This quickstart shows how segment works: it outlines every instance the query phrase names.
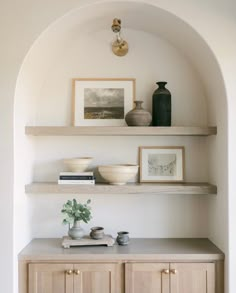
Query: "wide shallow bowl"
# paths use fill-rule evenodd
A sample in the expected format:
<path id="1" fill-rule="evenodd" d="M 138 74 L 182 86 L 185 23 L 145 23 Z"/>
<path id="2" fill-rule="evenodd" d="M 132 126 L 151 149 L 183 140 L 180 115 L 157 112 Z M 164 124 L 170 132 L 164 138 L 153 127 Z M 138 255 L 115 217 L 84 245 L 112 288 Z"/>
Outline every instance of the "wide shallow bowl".
<path id="1" fill-rule="evenodd" d="M 68 171 L 75 172 L 81 172 L 85 171 L 91 162 L 93 158 L 91 157 L 81 157 L 77 158 L 65 159 L 63 161 L 66 166 L 68 170 Z"/>
<path id="2" fill-rule="evenodd" d="M 116 185 L 123 185 L 127 183 L 130 179 L 134 178 L 138 171 L 138 165 L 120 164 L 122 165 L 109 165 L 99 166 L 98 169 L 99 172 L 103 178 L 111 184 Z"/>

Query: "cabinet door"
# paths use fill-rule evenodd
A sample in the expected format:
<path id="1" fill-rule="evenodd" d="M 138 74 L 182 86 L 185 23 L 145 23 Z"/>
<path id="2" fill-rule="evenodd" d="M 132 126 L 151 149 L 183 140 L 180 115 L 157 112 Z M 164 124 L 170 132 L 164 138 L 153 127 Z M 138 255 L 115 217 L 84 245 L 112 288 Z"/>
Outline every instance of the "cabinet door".
<path id="1" fill-rule="evenodd" d="M 125 274 L 126 272 L 125 281 L 125 292 L 128 293 L 169 293 L 169 263 L 128 263 L 125 267 Z"/>
<path id="2" fill-rule="evenodd" d="M 74 293 L 121 293 L 121 275 L 119 271 L 119 264 L 99 264 L 96 263 L 92 264 L 74 264 Z"/>
<path id="3" fill-rule="evenodd" d="M 73 265 L 65 264 L 29 264 L 29 293 L 73 293 Z"/>
<path id="4" fill-rule="evenodd" d="M 215 293 L 215 265 L 212 263 L 170 263 L 170 292 L 173 293 Z"/>

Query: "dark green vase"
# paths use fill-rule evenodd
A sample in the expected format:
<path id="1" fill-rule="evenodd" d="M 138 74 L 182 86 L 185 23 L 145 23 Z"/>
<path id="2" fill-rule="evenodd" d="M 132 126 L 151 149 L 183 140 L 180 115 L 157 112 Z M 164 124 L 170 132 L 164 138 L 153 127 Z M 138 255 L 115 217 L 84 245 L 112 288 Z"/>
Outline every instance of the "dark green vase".
<path id="1" fill-rule="evenodd" d="M 157 82 L 158 87 L 154 92 L 152 98 L 152 125 L 155 126 L 171 126 L 171 94 L 168 89 L 164 88 L 167 83 L 168 82 Z"/>

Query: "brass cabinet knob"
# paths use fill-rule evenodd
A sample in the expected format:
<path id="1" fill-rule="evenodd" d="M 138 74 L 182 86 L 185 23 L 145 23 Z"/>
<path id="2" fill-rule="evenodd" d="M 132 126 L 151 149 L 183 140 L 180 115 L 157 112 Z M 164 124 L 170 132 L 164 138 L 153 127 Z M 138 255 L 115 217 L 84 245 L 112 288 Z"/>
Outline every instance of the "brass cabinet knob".
<path id="1" fill-rule="evenodd" d="M 173 274 L 177 274 L 177 270 L 176 269 L 172 269 L 169 271 Z"/>
<path id="2" fill-rule="evenodd" d="M 71 270 L 66 270 L 66 274 L 68 275 L 72 275 L 73 271 L 70 269 Z"/>
<path id="3" fill-rule="evenodd" d="M 80 271 L 78 270 L 74 270 L 74 274 L 79 275 L 80 273 Z"/>
<path id="4" fill-rule="evenodd" d="M 169 274 L 169 269 L 166 269 L 162 270 L 162 273 L 167 274 Z"/>

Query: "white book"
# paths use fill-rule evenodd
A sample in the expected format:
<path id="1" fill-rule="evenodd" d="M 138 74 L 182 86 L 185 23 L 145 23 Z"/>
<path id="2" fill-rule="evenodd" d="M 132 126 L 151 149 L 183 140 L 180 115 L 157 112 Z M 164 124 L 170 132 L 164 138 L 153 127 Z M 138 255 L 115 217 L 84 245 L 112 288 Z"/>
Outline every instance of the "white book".
<path id="1" fill-rule="evenodd" d="M 60 176 L 92 176 L 94 175 L 93 171 L 90 171 L 86 172 L 60 172 Z"/>
<path id="2" fill-rule="evenodd" d="M 95 184 L 95 180 L 58 180 L 58 184 L 72 184 L 77 185 L 75 184 L 80 185 L 93 185 Z"/>

